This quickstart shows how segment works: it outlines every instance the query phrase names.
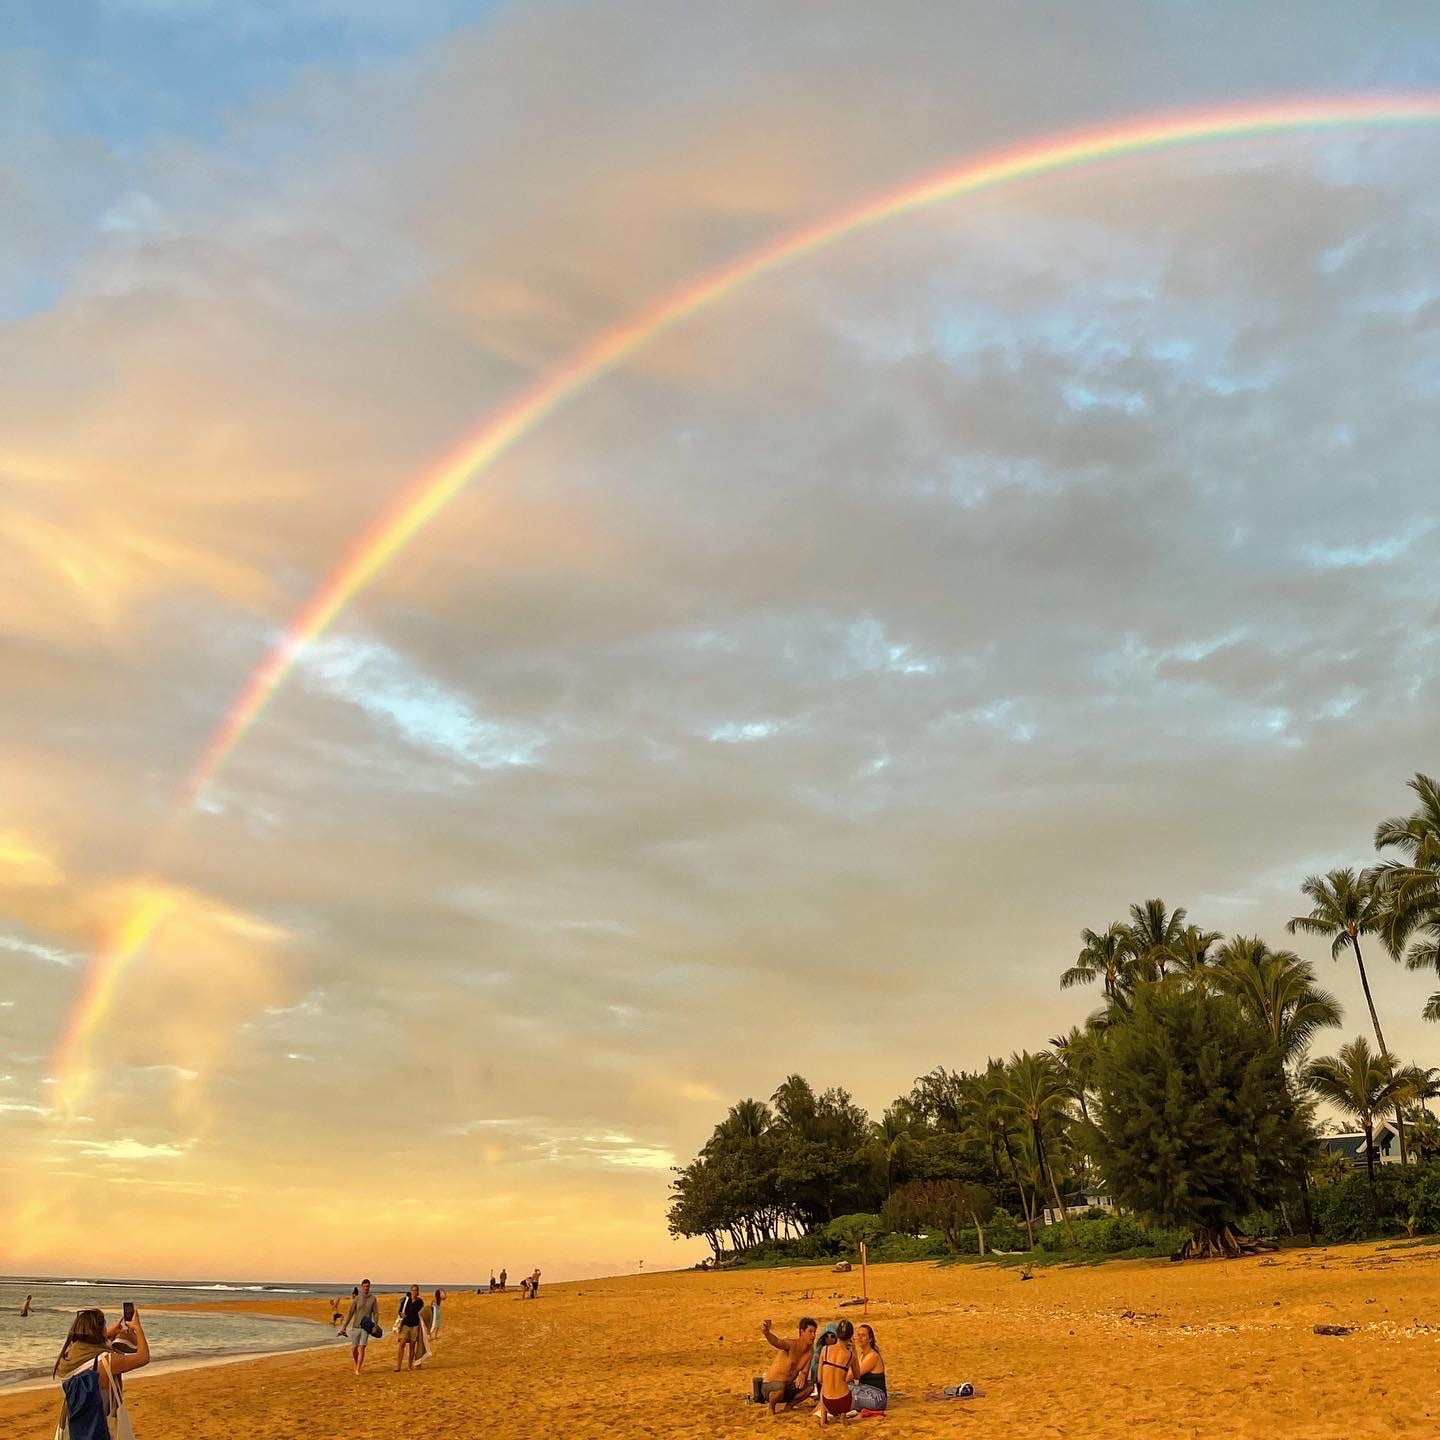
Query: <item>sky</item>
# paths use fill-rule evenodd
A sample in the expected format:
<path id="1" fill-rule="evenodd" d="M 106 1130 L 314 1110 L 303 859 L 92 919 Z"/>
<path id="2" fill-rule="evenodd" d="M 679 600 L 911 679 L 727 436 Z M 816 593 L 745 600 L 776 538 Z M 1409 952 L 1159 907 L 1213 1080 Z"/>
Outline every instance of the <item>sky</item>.
<path id="1" fill-rule="evenodd" d="M 192 811 L 185 783 L 256 664 L 398 490 L 578 346 L 698 275 L 791 230 L 971 155 L 1158 110 L 1342 93 L 1440 89 L 1440 16 L 1405 0 L 1281 7 L 1157 0 L 1008 4 L 471 4 L 456 0 L 20 0 L 0 37 L 0 691 L 0 1271 L 459 1281 L 540 1265 L 553 1278 L 689 1263 L 704 1249 L 666 1236 L 667 1183 L 734 1099 L 768 1095 L 789 1072 L 848 1088 L 874 1115 L 932 1066 L 975 1067 L 1082 1022 L 1095 997 L 1057 988 L 1081 934 L 1158 895 L 1210 928 L 1282 939 L 1307 872 L 1370 861 L 1375 822 L 1409 808 L 1405 780 L 1440 765 L 1440 506 L 1434 476 L 1440 428 L 1440 126 L 1231 141 L 1124 159 L 927 209 L 808 255 L 672 329 L 555 413 L 425 527 L 310 651 Z M 53 1061 L 95 954 L 147 902 L 165 915 L 84 1044 L 91 1084 L 62 1105 Z M 1375 953 L 1371 981 L 1392 1048 L 1436 1064 L 1440 1037 L 1419 1015 L 1435 983 Z M 1300 939 L 1347 1010 L 1341 1040 L 1366 1028 L 1354 970 Z"/>

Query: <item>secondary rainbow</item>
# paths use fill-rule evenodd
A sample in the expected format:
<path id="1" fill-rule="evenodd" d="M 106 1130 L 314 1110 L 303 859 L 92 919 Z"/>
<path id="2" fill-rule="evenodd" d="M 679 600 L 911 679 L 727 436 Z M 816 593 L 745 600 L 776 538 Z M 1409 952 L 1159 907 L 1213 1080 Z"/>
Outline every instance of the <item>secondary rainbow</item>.
<path id="1" fill-rule="evenodd" d="M 1068 131 L 980 155 L 797 229 L 696 279 L 587 343 L 489 415 L 459 444 L 401 488 L 254 670 L 191 774 L 177 821 L 182 823 L 293 670 L 302 655 L 444 507 L 553 413 L 658 337 L 762 277 L 859 232 L 945 202 L 1125 157 L 1212 142 L 1316 132 L 1440 123 L 1440 91 L 1299 98 L 1133 117 L 1095 128 Z M 104 1018 L 120 972 L 140 954 L 167 912 L 164 906 L 139 906 L 92 961 L 92 973 L 64 1031 L 51 1068 L 63 1091 L 88 1037 Z"/>

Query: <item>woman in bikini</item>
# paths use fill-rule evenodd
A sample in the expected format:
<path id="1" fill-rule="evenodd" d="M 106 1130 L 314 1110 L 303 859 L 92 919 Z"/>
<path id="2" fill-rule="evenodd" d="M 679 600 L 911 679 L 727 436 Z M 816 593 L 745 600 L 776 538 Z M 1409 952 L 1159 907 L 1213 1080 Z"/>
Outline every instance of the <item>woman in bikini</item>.
<path id="1" fill-rule="evenodd" d="M 850 1369 L 851 1383 L 850 1387 L 854 1408 L 858 1411 L 886 1412 L 888 1404 L 888 1394 L 883 1357 L 876 1344 L 873 1327 L 863 1323 L 856 1328 L 855 1346 Z"/>
<path id="2" fill-rule="evenodd" d="M 828 1423 L 831 1418 L 844 1419 L 855 1406 L 849 1386 L 849 1377 L 852 1361 L 852 1340 L 855 1330 L 849 1319 L 841 1319 L 834 1327 L 835 1341 L 822 1349 L 818 1372 L 820 1387 L 820 1418 L 822 1424 Z"/>

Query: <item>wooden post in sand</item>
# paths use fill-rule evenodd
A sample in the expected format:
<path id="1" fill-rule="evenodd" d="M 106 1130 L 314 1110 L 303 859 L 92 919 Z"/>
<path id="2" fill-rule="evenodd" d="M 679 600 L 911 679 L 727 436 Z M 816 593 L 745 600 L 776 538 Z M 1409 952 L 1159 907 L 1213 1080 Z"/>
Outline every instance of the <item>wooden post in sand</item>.
<path id="1" fill-rule="evenodd" d="M 868 1318 L 868 1281 L 867 1258 L 867 1245 L 863 1239 L 860 1243 L 860 1254 L 862 1273 L 862 1294 L 864 1302 L 863 1310 Z"/>

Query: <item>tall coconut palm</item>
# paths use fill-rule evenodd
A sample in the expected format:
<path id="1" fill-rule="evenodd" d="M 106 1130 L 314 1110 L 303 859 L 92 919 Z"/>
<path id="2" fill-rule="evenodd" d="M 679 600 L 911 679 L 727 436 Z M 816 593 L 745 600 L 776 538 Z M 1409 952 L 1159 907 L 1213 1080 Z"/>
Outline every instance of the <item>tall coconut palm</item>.
<path id="1" fill-rule="evenodd" d="M 1338 1055 L 1321 1057 L 1306 1068 L 1304 1079 L 1313 1093 L 1360 1123 L 1364 1133 L 1367 1177 L 1372 1188 L 1374 1183 L 1374 1123 L 1376 1114 L 1384 1109 L 1400 1106 L 1410 1086 L 1410 1077 L 1398 1072 L 1391 1057 L 1387 1053 L 1374 1054 L 1363 1035 L 1341 1047 Z"/>
<path id="2" fill-rule="evenodd" d="M 1335 997 L 1317 986 L 1314 966 L 1289 950 L 1272 951 L 1261 937 L 1234 936 L 1220 947 L 1216 956 L 1216 987 L 1235 997 L 1242 1007 L 1268 1029 L 1286 1065 L 1298 1063 L 1318 1030 L 1342 1024 L 1342 1011 Z"/>
<path id="3" fill-rule="evenodd" d="M 1078 1103 L 1082 1117 L 1088 1120 L 1088 1094 L 1094 1087 L 1094 1081 L 1099 1055 L 1099 1039 L 1095 1032 L 1072 1026 L 1068 1032 L 1051 1039 L 1050 1044 L 1067 1091 Z"/>
<path id="4" fill-rule="evenodd" d="M 1389 1054 L 1371 992 L 1360 946 L 1360 936 L 1375 934 L 1385 927 L 1387 910 L 1386 887 L 1378 883 L 1372 874 L 1358 874 L 1353 868 L 1333 869 L 1325 875 L 1310 875 L 1302 882 L 1301 890 L 1312 902 L 1311 913 L 1290 919 L 1286 927 L 1289 934 L 1306 933 L 1330 939 L 1332 959 L 1338 960 L 1340 953 L 1348 947 L 1353 953 L 1380 1053 L 1384 1056 Z M 1396 1115 L 1402 1159 L 1408 1159 L 1407 1143 L 1402 1116 L 1397 1106 Z"/>
<path id="5" fill-rule="evenodd" d="M 1002 1151 L 1020 1198 L 1028 1248 L 1034 1247 L 1034 1217 L 1038 1192 L 1028 1196 L 1016 1156 L 1010 1121 L 1009 1103 L 1005 1097 L 1007 1073 L 1004 1062 L 991 1056 L 983 1073 L 969 1077 L 966 1085 L 971 1121 L 987 1139 L 996 1173 L 1000 1174 L 999 1156 Z"/>
<path id="6" fill-rule="evenodd" d="M 1375 841 L 1378 850 L 1397 849 L 1404 859 L 1382 861 L 1369 874 L 1383 901 L 1383 918 L 1378 932 L 1393 958 L 1404 960 L 1410 970 L 1440 970 L 1440 782 L 1420 773 L 1406 783 L 1421 803 L 1410 815 L 1386 819 L 1376 828 Z M 1426 1019 L 1440 1020 L 1440 991 L 1430 997 L 1423 1013 Z"/>
<path id="7" fill-rule="evenodd" d="M 1045 1144 L 1044 1130 L 1063 1119 L 1068 1092 L 1055 1057 L 1048 1051 L 1033 1053 L 1027 1051 L 1012 1055 L 1004 1068 L 1004 1078 L 1000 1095 L 1002 1103 L 1009 1105 L 1025 1125 L 1033 1142 L 1039 1174 L 1047 1184 L 1071 1243 L 1075 1243 L 1075 1233 L 1067 1209 L 1061 1199 Z"/>
<path id="8" fill-rule="evenodd" d="M 1088 928 L 1082 931 L 1082 948 L 1074 965 L 1062 973 L 1060 984 L 1062 989 L 1102 979 L 1106 998 L 1130 988 L 1134 978 L 1134 952 L 1132 935 L 1128 927 L 1117 922 L 1101 934 Z"/>
<path id="9" fill-rule="evenodd" d="M 804 1077 L 792 1073 L 777 1087 L 770 1100 L 776 1122 L 797 1134 L 809 1138 L 817 1116 L 818 1102 L 812 1086 Z"/>
<path id="10" fill-rule="evenodd" d="M 1181 951 L 1181 941 L 1186 925 L 1186 909 L 1178 907 L 1172 912 L 1167 911 L 1164 900 L 1157 898 L 1130 906 L 1130 928 L 1139 977 L 1147 980 L 1164 979 L 1168 966 L 1178 961 Z"/>
<path id="11" fill-rule="evenodd" d="M 763 1102 L 752 1098 L 739 1101 L 731 1106 L 724 1121 L 717 1128 L 717 1134 L 729 1140 L 758 1139 L 770 1129 L 773 1118 L 768 1106 Z"/>
<path id="12" fill-rule="evenodd" d="M 1188 924 L 1174 943 L 1174 973 L 1182 977 L 1190 989 L 1202 994 L 1207 993 L 1215 986 L 1217 957 L 1213 947 L 1223 938 L 1220 932 L 1205 931 L 1195 924 Z"/>
<path id="13" fill-rule="evenodd" d="M 1392 817 L 1381 822 L 1376 828 L 1375 843 L 1377 849 L 1397 848 L 1414 861 L 1429 842 L 1432 847 L 1440 842 L 1440 782 L 1418 772 L 1406 785 L 1420 801 L 1419 807 L 1408 816 Z"/>
<path id="14" fill-rule="evenodd" d="M 894 1167 L 905 1158 L 912 1148 L 912 1132 L 922 1124 L 907 1102 L 900 1100 L 886 1110 L 881 1120 L 871 1124 L 871 1134 L 884 1174 L 886 1198 L 892 1194 Z"/>
<path id="15" fill-rule="evenodd" d="M 1292 917 L 1286 927 L 1289 934 L 1304 933 L 1330 939 L 1332 959 L 1338 960 L 1340 954 L 1348 947 L 1353 953 L 1379 1049 L 1383 1055 L 1389 1053 L 1374 1004 L 1360 946 L 1360 938 L 1378 932 L 1382 918 L 1382 903 L 1374 883 L 1351 868 L 1333 870 L 1324 875 L 1309 875 L 1301 885 L 1302 893 L 1313 902 L 1310 914 Z"/>

